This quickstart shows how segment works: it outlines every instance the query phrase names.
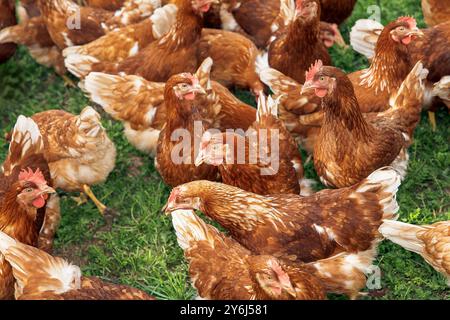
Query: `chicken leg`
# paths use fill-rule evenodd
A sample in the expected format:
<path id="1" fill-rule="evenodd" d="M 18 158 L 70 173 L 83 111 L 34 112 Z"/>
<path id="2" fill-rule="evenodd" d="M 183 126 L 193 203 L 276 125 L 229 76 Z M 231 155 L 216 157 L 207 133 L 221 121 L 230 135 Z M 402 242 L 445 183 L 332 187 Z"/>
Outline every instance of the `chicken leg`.
<path id="1" fill-rule="evenodd" d="M 432 127 L 432 131 L 435 132 L 437 128 L 437 126 L 435 112 L 429 111 L 428 110 L 428 115 L 430 123 Z"/>
<path id="2" fill-rule="evenodd" d="M 97 207 L 100 212 L 103 217 L 108 208 L 101 202 L 98 199 L 92 191 L 90 187 L 87 185 L 83 185 L 83 190 L 86 195 L 92 200 Z"/>

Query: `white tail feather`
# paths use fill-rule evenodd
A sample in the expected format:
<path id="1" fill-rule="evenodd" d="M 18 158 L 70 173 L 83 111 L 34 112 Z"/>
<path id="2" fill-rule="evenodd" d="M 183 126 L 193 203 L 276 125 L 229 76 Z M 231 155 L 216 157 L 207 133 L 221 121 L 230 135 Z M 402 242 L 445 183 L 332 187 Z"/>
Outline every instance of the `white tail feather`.
<path id="1" fill-rule="evenodd" d="M 384 28 L 384 26 L 378 22 L 370 19 L 361 19 L 356 22 L 352 29 L 350 33 L 350 42 L 353 49 L 357 52 L 365 56 L 369 59 L 374 58 L 376 45 L 379 36 Z"/>
<path id="2" fill-rule="evenodd" d="M 201 241 L 212 241 L 211 235 L 211 231 L 215 230 L 215 228 L 206 224 L 206 223 L 191 210 L 177 210 L 172 213 L 172 220 L 173 226 L 176 232 L 178 242 L 181 248 L 184 250 L 188 249 L 191 245 L 192 242 Z"/>
<path id="3" fill-rule="evenodd" d="M 380 203 L 383 207 L 383 213 L 384 211 L 383 219 L 397 219 L 397 213 L 399 209 L 398 204 L 396 200 L 396 194 L 401 183 L 401 177 L 397 171 L 390 167 L 385 167 L 377 170 L 367 177 L 359 186 L 356 191 L 359 192 L 366 192 L 374 188 L 378 188 L 381 184 L 382 190 L 377 192 L 385 195 L 385 198 L 381 199 Z"/>
<path id="4" fill-rule="evenodd" d="M 409 224 L 397 221 L 385 220 L 379 229 L 379 232 L 386 238 L 408 250 L 421 254 L 424 246 L 423 242 L 417 238 L 417 232 L 423 230 L 423 227 Z"/>
<path id="5" fill-rule="evenodd" d="M 178 9 L 175 4 L 168 4 L 160 8 L 156 9 L 152 16 L 150 18 L 153 23 L 152 32 L 153 36 L 158 39 L 162 37 L 169 32 L 170 28 L 175 24 Z"/>
<path id="6" fill-rule="evenodd" d="M 92 66 L 94 63 L 98 63 L 99 61 L 98 59 L 89 55 L 84 55 L 76 53 L 70 54 L 70 51 L 65 51 L 67 52 L 62 54 L 67 55 L 65 59 L 65 65 L 68 70 L 74 75 L 79 78 L 82 78 L 86 76 L 91 72 Z"/>
<path id="7" fill-rule="evenodd" d="M 450 76 L 444 76 L 440 81 L 435 84 L 434 85 L 433 91 L 433 95 L 438 97 L 446 101 L 450 102 Z"/>

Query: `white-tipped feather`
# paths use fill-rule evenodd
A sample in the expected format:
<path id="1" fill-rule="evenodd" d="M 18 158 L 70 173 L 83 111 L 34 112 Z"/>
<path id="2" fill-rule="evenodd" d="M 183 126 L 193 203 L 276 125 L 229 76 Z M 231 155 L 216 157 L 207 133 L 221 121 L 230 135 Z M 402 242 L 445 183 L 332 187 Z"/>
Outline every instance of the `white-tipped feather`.
<path id="1" fill-rule="evenodd" d="M 291 22 L 295 20 L 296 12 L 296 5 L 295 0 L 280 0 L 280 11 L 278 16 L 274 21 L 271 27 L 272 34 L 274 34 L 285 26 L 289 25 Z"/>
<path id="2" fill-rule="evenodd" d="M 7 235 L 6 233 L 0 231 L 0 252 L 3 254 L 5 254 L 8 250 L 11 247 L 15 245 L 16 245 L 16 240 L 15 240 Z"/>
<path id="3" fill-rule="evenodd" d="M 160 8 L 156 9 L 152 16 L 150 18 L 153 23 L 152 32 L 153 36 L 157 39 L 159 39 L 169 32 L 170 28 L 175 24 L 178 9 L 175 4 L 168 4 Z"/>
<path id="4" fill-rule="evenodd" d="M 271 115 L 275 117 L 278 117 L 278 107 L 279 99 L 278 97 L 275 101 L 270 95 L 266 98 L 265 94 L 260 94 L 258 98 L 257 119 L 257 121 L 260 121 L 263 115 Z"/>
<path id="5" fill-rule="evenodd" d="M 442 78 L 441 79 L 441 80 L 435 84 L 434 83 L 433 91 L 433 95 L 438 97 L 448 102 L 450 102 L 450 76 L 446 76 Z"/>
<path id="6" fill-rule="evenodd" d="M 309 196 L 315 193 L 313 186 L 317 184 L 317 183 L 315 180 L 303 178 L 301 179 L 299 179 L 300 191 L 300 195 L 303 196 Z"/>
<path id="7" fill-rule="evenodd" d="M 81 271 L 78 267 L 69 263 L 63 259 L 51 256 L 45 252 L 33 247 L 21 243 L 13 239 L 4 233 L 0 231 L 0 250 L 13 269 L 13 273 L 16 280 L 16 297 L 20 295 L 23 291 L 24 287 L 26 287 L 30 278 L 35 277 L 42 281 L 42 285 L 36 286 L 36 279 L 32 281 L 34 285 L 34 289 L 43 292 L 48 291 L 52 291 L 59 294 L 75 289 L 79 289 L 81 284 Z M 46 281 L 46 278 L 54 280 L 52 282 Z M 59 283 L 54 281 L 55 279 L 59 280 Z"/>
<path id="8" fill-rule="evenodd" d="M 257 74 L 260 75 L 261 81 L 263 81 L 264 82 L 261 77 L 261 73 L 265 72 L 265 70 L 270 69 L 269 62 L 268 52 L 267 51 L 263 51 L 256 57 L 255 64 L 255 69 Z"/>
<path id="9" fill-rule="evenodd" d="M 378 38 L 384 28 L 384 26 L 378 22 L 370 19 L 361 19 L 356 22 L 352 29 L 350 33 L 350 42 L 353 49 L 357 52 L 365 56 L 369 59 L 373 58 L 375 54 L 375 49 Z"/>
<path id="10" fill-rule="evenodd" d="M 423 227 L 409 224 L 397 221 L 388 220 L 384 220 L 382 225 L 380 226 L 379 231 L 384 237 L 408 250 L 421 254 L 423 250 L 424 245 L 422 241 L 417 238 L 417 232 L 423 230 Z"/>
<path id="11" fill-rule="evenodd" d="M 12 28 L 14 28 L 14 26 L 10 27 L 7 27 L 1 30 L 0 33 L 0 43 L 3 43 L 14 42 L 14 37 L 12 32 Z"/>
<path id="12" fill-rule="evenodd" d="M 211 240 L 209 232 L 211 231 L 206 223 L 191 210 L 177 210 L 172 213 L 172 223 L 174 228 L 176 232 L 178 243 L 183 250 L 188 249 L 192 244 L 192 242 L 203 241 L 209 241 Z"/>
<path id="13" fill-rule="evenodd" d="M 378 188 L 381 184 L 382 190 L 382 194 L 385 194 L 385 198 L 380 200 L 380 204 L 383 205 L 384 219 L 397 219 L 397 213 L 399 209 L 398 204 L 396 200 L 396 194 L 401 183 L 401 178 L 398 172 L 391 167 L 384 167 L 377 170 L 367 177 L 359 186 L 356 191 L 361 193 L 366 192 L 374 188 Z"/>
<path id="14" fill-rule="evenodd" d="M 71 54 L 68 50 L 65 54 L 67 55 L 65 59 L 65 65 L 68 70 L 74 75 L 79 78 L 83 78 L 91 72 L 92 65 L 99 62 L 99 60 L 93 56 L 80 54 L 76 53 Z"/>

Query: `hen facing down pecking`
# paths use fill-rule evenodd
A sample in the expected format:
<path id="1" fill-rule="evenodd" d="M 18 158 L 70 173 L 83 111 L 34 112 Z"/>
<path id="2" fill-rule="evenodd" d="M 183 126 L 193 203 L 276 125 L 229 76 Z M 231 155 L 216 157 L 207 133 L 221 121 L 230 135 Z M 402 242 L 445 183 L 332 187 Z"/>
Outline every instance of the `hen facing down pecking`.
<path id="1" fill-rule="evenodd" d="M 317 300 L 326 298 L 324 290 L 319 279 L 298 267 L 287 265 L 272 255 L 261 255 L 253 254 L 233 239 L 224 235 L 212 226 L 207 224 L 190 210 L 177 210 L 172 213 L 172 221 L 180 247 L 184 250 L 185 256 L 189 263 L 189 273 L 194 286 L 198 291 L 200 298 L 205 299 L 236 300 Z"/>
<path id="2" fill-rule="evenodd" d="M 385 221 L 379 229 L 384 237 L 401 246 L 407 250 L 414 252 L 420 255 L 437 271 L 441 273 L 446 277 L 448 286 L 450 286 L 450 221 L 439 222 L 429 225 L 418 226 L 396 221 Z"/>
<path id="3" fill-rule="evenodd" d="M 77 116 L 61 110 L 51 110 L 35 114 L 32 118 L 38 125 L 43 138 L 45 147 L 44 154 L 49 165 L 52 178 L 55 186 L 69 192 L 82 192 L 92 199 L 102 215 L 106 213 L 108 208 L 98 200 L 90 189 L 91 185 L 103 183 L 114 168 L 116 156 L 116 148 L 108 136 L 100 121 L 100 116 L 92 107 L 87 107 Z"/>
<path id="4" fill-rule="evenodd" d="M 11 264 L 14 277 L 16 281 L 15 294 L 16 300 L 154 300 L 154 298 L 140 290 L 126 286 L 107 283 L 95 277 L 83 277 L 79 267 L 71 264 L 62 258 L 54 257 L 38 249 L 20 242 L 8 236 L 8 235 L 0 231 L 0 251 L 6 260 Z"/>
<path id="5" fill-rule="evenodd" d="M 409 145 L 415 128 L 420 119 L 420 115 L 423 98 L 424 86 L 423 82 L 429 72 L 419 62 L 404 81 L 397 96 L 388 110 L 383 113 L 362 115 L 351 82 L 344 72 L 336 68 L 324 66 L 318 60 L 307 73 L 307 80 L 302 88 L 302 92 L 313 91 L 322 101 L 324 116 L 323 122 L 314 151 L 314 164 L 321 181 L 326 185 L 339 188 L 347 187 L 359 182 L 375 170 L 381 167 L 392 164 L 404 178 L 408 159 L 406 149 Z"/>
<path id="6" fill-rule="evenodd" d="M 395 197 L 401 179 L 393 169 L 383 168 L 376 171 L 360 183 L 354 186 L 337 190 L 323 190 L 307 197 L 283 194 L 264 196 L 247 192 L 235 187 L 208 181 L 194 181 L 173 189 L 166 207 L 166 213 L 179 209 L 197 209 L 229 231 L 232 237 L 251 251 L 260 254 L 268 254 L 294 262 L 309 262 L 330 257 L 340 252 L 348 252 L 353 253 L 369 250 L 380 238 L 378 231 L 383 219 L 395 219 L 398 206 Z"/>
<path id="7" fill-rule="evenodd" d="M 223 183 L 237 187 L 246 191 L 261 194 L 299 194 L 302 189 L 303 194 L 310 194 L 310 190 L 303 189 L 308 183 L 303 177 L 303 168 L 301 156 L 296 143 L 277 116 L 278 112 L 278 103 L 270 97 L 266 100 L 265 95 L 260 95 L 258 102 L 257 121 L 245 132 L 240 132 L 212 133 L 208 131 L 203 134 L 199 153 L 196 160 L 196 166 L 205 163 L 217 166 Z"/>
<path id="8" fill-rule="evenodd" d="M 52 183 L 48 165 L 43 156 L 44 146 L 38 127 L 31 119 L 20 115 L 12 132 L 9 151 L 0 173 L 0 230 L 30 245 L 35 246 L 39 244 L 39 237 L 48 213 L 46 207 L 50 194 L 56 193 L 54 189 L 50 187 Z M 11 267 L 0 254 L 0 299 L 9 299 L 13 297 L 14 283 Z"/>

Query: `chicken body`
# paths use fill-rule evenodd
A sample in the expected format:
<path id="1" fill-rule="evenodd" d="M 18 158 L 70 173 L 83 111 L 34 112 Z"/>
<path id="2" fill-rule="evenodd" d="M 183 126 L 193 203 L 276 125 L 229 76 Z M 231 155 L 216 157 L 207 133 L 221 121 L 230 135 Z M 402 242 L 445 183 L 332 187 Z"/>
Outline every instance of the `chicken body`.
<path id="1" fill-rule="evenodd" d="M 92 70 L 99 67 L 94 65 L 98 63 L 119 63 L 127 58 L 137 54 L 142 49 L 149 45 L 152 42 L 160 38 L 170 30 L 171 26 L 175 23 L 177 8 L 174 4 L 170 4 L 156 10 L 152 16 L 141 21 L 141 22 L 124 27 L 118 28 L 95 40 L 82 46 L 74 46 L 64 49 L 63 53 L 68 70 L 77 77 L 82 78 L 86 77 Z"/>
<path id="2" fill-rule="evenodd" d="M 33 246 L 37 246 L 40 231 L 46 216 L 46 204 L 49 193 L 53 193 L 48 165 L 43 155 L 44 145 L 38 127 L 31 119 L 20 116 L 13 131 L 8 156 L 3 164 L 0 176 L 0 231 L 5 233 Z M 4 257 L 0 254 L 0 299 L 12 299 L 14 291 L 14 280 L 11 267 Z"/>
<path id="3" fill-rule="evenodd" d="M 86 2 L 88 6 L 96 8 L 99 8 L 107 10 L 114 11 L 120 9 L 123 5 L 125 1 L 126 0 L 87 0 Z"/>
<path id="4" fill-rule="evenodd" d="M 245 89 L 250 88 L 254 95 L 258 96 L 259 92 L 264 91 L 264 85 L 262 84 L 256 71 L 256 62 L 259 52 L 256 46 L 249 40 L 243 36 L 233 32 L 211 29 L 203 29 L 199 49 L 200 60 L 202 61 L 210 56 L 214 62 L 211 75 L 212 79 L 228 87 L 233 85 Z"/>
<path id="5" fill-rule="evenodd" d="M 112 75 L 92 72 L 85 80 L 82 86 L 94 102 L 100 104 L 106 112 L 116 119 L 124 123 L 124 132 L 129 142 L 138 149 L 155 157 L 160 132 L 167 121 L 167 107 L 164 101 L 164 91 L 165 83 L 153 82 L 148 81 L 138 76 L 120 75 Z M 241 129 L 246 130 L 256 118 L 256 110 L 233 96 L 229 90 L 218 83 L 210 80 L 210 69 L 203 69 L 201 65 L 196 74 L 203 89 L 207 91 L 211 107 L 219 113 L 213 113 L 214 117 L 207 120 L 212 126 L 223 131 L 227 129 Z"/>
<path id="6" fill-rule="evenodd" d="M 198 55 L 198 46 L 200 41 L 202 26 L 202 19 L 201 12 L 193 8 L 193 2 L 186 0 L 178 0 L 176 3 L 178 10 L 175 24 L 170 28 L 169 32 L 157 41 L 153 42 L 135 55 L 128 58 L 117 64 L 107 63 L 99 63 L 93 67 L 93 71 L 100 71 L 108 73 L 114 73 L 123 72 L 127 74 L 131 74 L 138 75 L 150 81 L 165 82 L 173 75 L 185 72 L 195 72 L 199 64 Z"/>
<path id="7" fill-rule="evenodd" d="M 217 168 L 207 165 L 195 166 L 195 158 L 198 148 L 198 143 L 204 130 L 210 129 L 211 125 L 207 120 L 216 117 L 218 111 L 213 108 L 205 90 L 201 86 L 197 77 L 191 74 L 185 73 L 171 77 L 165 86 L 164 93 L 164 99 L 167 106 L 167 122 L 160 134 L 157 149 L 156 162 L 156 167 L 165 183 L 173 187 L 186 182 L 202 179 L 217 180 L 218 176 Z M 206 70 L 211 68 L 212 63 L 211 59 L 207 59 L 202 65 Z"/>
<path id="8" fill-rule="evenodd" d="M 52 110 L 39 113 L 32 117 L 38 125 L 44 140 L 45 148 L 45 157 L 49 164 L 51 174 L 55 186 L 69 192 L 84 192 L 92 199 L 103 215 L 107 209 L 93 194 L 88 186 L 103 183 L 115 166 L 116 152 L 115 146 L 108 136 L 100 121 L 100 116 L 92 107 L 86 107 L 78 116 L 59 110 Z"/>
<path id="9" fill-rule="evenodd" d="M 422 9 L 425 21 L 430 28 L 441 23 L 446 22 L 450 20 L 450 0 L 421 0 Z"/>
<path id="10" fill-rule="evenodd" d="M 49 34 L 44 20 L 42 16 L 37 16 L 21 21 L 18 25 L 3 29 L 0 33 L 0 43 L 13 42 L 27 47 L 31 56 L 39 63 L 47 67 L 53 67 L 59 75 L 64 75 L 66 71 L 61 51 L 55 44 Z"/>
<path id="11" fill-rule="evenodd" d="M 300 182 L 303 177 L 303 169 L 301 156 L 298 150 L 297 145 L 284 126 L 277 118 L 277 103 L 270 98 L 266 101 L 265 96 L 260 96 L 258 104 L 258 119 L 249 129 L 244 136 L 234 132 L 214 134 L 208 132 L 203 135 L 199 154 L 196 161 L 196 165 L 204 163 L 218 166 L 220 175 L 223 183 L 237 187 L 246 191 L 261 194 L 300 194 Z"/>
<path id="12" fill-rule="evenodd" d="M 10 0 L 0 0 L 0 31 L 5 28 L 16 24 L 17 23 L 15 15 L 15 8 L 14 1 Z M 0 63 L 4 62 L 14 55 L 17 46 L 13 43 L 5 43 L 0 41 L 1 45 L 0 46 Z"/>
<path id="13" fill-rule="evenodd" d="M 338 24 L 339 25 L 343 23 L 352 13 L 357 0 L 320 0 L 321 8 L 321 21 Z"/>
<path id="14" fill-rule="evenodd" d="M 437 271 L 443 274 L 447 280 L 447 285 L 450 285 L 450 221 L 437 222 L 431 225 L 417 226 L 395 221 L 386 221 L 380 226 L 380 231 L 386 238 L 408 250 L 416 253 L 420 255 Z"/>
<path id="15" fill-rule="evenodd" d="M 167 204 L 167 211 L 171 212 L 178 209 L 197 209 L 229 231 L 230 235 L 246 248 L 257 254 L 268 254 L 296 263 L 313 261 L 330 257 L 341 252 L 355 253 L 371 249 L 380 239 L 378 228 L 384 219 L 395 219 L 398 208 L 395 197 L 401 179 L 394 170 L 384 168 L 375 172 L 359 184 L 352 187 L 335 190 L 324 190 L 307 197 L 284 194 L 263 196 L 247 192 L 232 186 L 206 181 L 195 181 L 173 189 Z"/>
<path id="16" fill-rule="evenodd" d="M 4 233 L 0 231 L 0 251 L 11 265 L 13 270 L 14 277 L 17 282 L 15 290 L 15 298 L 19 300 L 154 300 L 154 298 L 140 290 L 126 286 L 107 283 L 95 277 L 83 277 L 79 267 L 71 264 L 62 258 L 54 257 L 38 249 L 20 242 L 10 237 Z"/>
<path id="17" fill-rule="evenodd" d="M 350 81 L 344 73 L 337 68 L 320 66 L 316 64 L 312 69 L 309 80 L 305 84 L 303 90 L 311 85 L 315 88 L 317 95 L 323 96 L 324 119 L 314 151 L 314 166 L 323 183 L 329 186 L 340 188 L 350 186 L 362 180 L 372 172 L 381 167 L 392 164 L 404 176 L 406 172 L 406 165 L 407 155 L 402 149 L 408 147 L 411 138 L 415 128 L 420 119 L 424 88 L 423 82 L 429 72 L 423 69 L 422 63 L 418 63 L 402 85 L 396 98 L 389 109 L 383 113 L 364 116 L 361 112 Z M 352 148 L 348 148 L 339 141 L 346 141 Z M 394 163 L 397 159 L 398 163 Z"/>
<path id="18" fill-rule="evenodd" d="M 269 65 L 273 68 L 280 71 L 300 83 L 303 83 L 305 78 L 305 72 L 316 59 L 322 59 L 326 65 L 331 65 L 331 59 L 326 48 L 321 40 L 319 36 L 320 32 L 319 26 L 320 8 L 319 2 L 315 0 L 302 1 L 300 7 L 295 8 L 293 13 L 290 14 L 295 16 L 294 21 L 289 21 L 285 30 L 271 44 L 269 48 Z"/>
<path id="19" fill-rule="evenodd" d="M 207 224 L 190 210 L 179 210 L 172 213 L 173 226 L 176 231 L 179 245 L 185 252 L 185 256 L 189 263 L 189 273 L 195 287 L 198 291 L 200 297 L 204 299 L 233 300 L 317 300 L 326 298 L 322 285 L 319 279 L 298 267 L 288 266 L 273 256 L 253 254 L 237 242 L 221 233 L 215 228 Z"/>

